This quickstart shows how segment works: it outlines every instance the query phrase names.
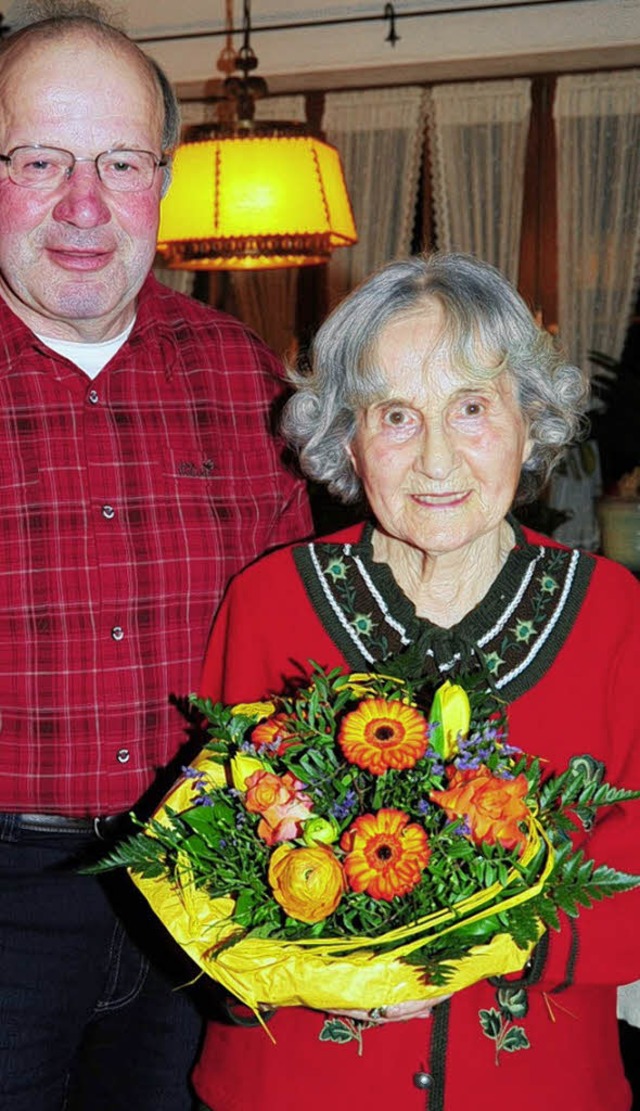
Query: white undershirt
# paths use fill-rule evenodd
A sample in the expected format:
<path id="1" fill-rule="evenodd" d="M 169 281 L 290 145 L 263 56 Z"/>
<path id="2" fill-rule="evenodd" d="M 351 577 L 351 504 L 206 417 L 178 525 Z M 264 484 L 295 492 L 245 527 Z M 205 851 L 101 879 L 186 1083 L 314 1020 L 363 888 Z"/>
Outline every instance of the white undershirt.
<path id="1" fill-rule="evenodd" d="M 108 341 L 90 343 L 61 340 L 56 339 L 36 333 L 41 342 L 58 353 L 62 355 L 81 368 L 91 379 L 95 378 L 125 342 L 133 327 L 135 317 L 124 331 Z"/>

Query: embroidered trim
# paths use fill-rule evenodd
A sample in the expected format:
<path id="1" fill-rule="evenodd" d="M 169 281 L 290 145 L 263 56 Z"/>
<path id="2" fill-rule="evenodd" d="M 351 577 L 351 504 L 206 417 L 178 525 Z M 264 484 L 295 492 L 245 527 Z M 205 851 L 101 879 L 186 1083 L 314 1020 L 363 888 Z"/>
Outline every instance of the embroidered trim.
<path id="1" fill-rule="evenodd" d="M 359 542 L 342 544 L 315 542 L 294 550 L 295 562 L 315 611 L 353 670 L 360 670 L 402 651 L 429 630 L 432 635 L 426 654 L 435 673 L 449 672 L 470 648 L 482 652 L 496 689 L 509 702 L 533 687 L 552 664 L 573 627 L 595 566 L 593 558 L 579 551 L 528 544 L 520 526 L 512 520 L 517 544 L 485 598 L 455 627 L 445 630 L 420 617 L 398 586 L 388 566 L 373 561 L 371 524 L 365 526 Z"/>
<path id="2" fill-rule="evenodd" d="M 355 556 L 354 561 L 360 572 L 365 582 L 379 606 L 384 615 L 386 622 L 399 633 L 403 645 L 408 646 L 411 642 L 410 638 L 406 636 L 406 631 L 403 626 L 392 617 L 384 600 L 367 573 L 366 569 L 359 556 Z"/>
<path id="3" fill-rule="evenodd" d="M 566 580 L 560 598 L 558 607 L 546 626 L 541 632 L 538 639 L 531 652 L 520 665 L 511 672 L 495 683 L 497 689 L 501 689 L 520 674 L 528 666 L 543 647 L 561 616 L 575 577 L 576 568 L 580 553 L 576 550 L 572 554 Z"/>
<path id="4" fill-rule="evenodd" d="M 337 601 L 332 594 L 324 576 L 317 557 L 317 545 L 310 543 L 307 549 L 312 560 L 319 584 L 333 612 L 336 616 L 341 626 L 350 637 L 369 664 L 376 662 L 376 658 L 368 653 L 354 629 L 349 625 L 345 616 Z M 345 555 L 347 550 L 351 545 L 345 545 Z"/>
<path id="5" fill-rule="evenodd" d="M 579 953 L 579 935 L 577 925 L 574 919 L 570 917 L 569 922 L 571 933 L 571 941 L 569 953 L 567 959 L 565 979 L 551 990 L 552 995 L 558 994 L 573 986 L 575 974 L 575 969 Z"/>
<path id="6" fill-rule="evenodd" d="M 529 585 L 535 569 L 535 563 L 532 562 L 524 576 L 521 584 L 511 604 L 507 608 L 499 620 L 478 642 L 480 647 L 484 647 L 504 626 L 516 609 Z M 542 549 L 540 549 L 540 555 L 542 555 Z"/>
<path id="7" fill-rule="evenodd" d="M 431 1084 L 427 1090 L 425 1108 L 429 1111 L 444 1111 L 446 1068 L 446 1057 L 451 1000 L 447 999 L 434 1007 L 431 1022 L 432 1026 L 431 1049 L 429 1064 Z"/>

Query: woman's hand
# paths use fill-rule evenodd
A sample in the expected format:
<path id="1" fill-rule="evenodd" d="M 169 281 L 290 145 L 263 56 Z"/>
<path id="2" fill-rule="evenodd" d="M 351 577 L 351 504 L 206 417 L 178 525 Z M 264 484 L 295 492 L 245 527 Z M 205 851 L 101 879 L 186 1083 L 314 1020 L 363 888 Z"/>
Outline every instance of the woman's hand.
<path id="1" fill-rule="evenodd" d="M 447 1000 L 450 996 L 444 995 L 430 1000 L 412 1001 L 375 1008 L 371 1010 L 333 1010 L 331 1014 L 367 1022 L 374 1022 L 379 1025 L 391 1022 L 400 1022 L 418 1018 L 431 1018 L 433 1008 L 438 1004 Z"/>

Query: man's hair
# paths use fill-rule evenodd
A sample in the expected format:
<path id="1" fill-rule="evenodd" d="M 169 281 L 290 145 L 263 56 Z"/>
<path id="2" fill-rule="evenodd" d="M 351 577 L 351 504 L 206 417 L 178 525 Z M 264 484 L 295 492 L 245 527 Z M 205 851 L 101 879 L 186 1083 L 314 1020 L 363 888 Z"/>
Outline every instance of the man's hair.
<path id="1" fill-rule="evenodd" d="M 162 150 L 171 153 L 178 144 L 180 135 L 180 114 L 178 101 L 170 81 L 161 66 L 134 42 L 102 6 L 86 0 L 37 0 L 21 4 L 15 14 L 12 9 L 10 32 L 0 45 L 0 71 L 5 63 L 10 61 L 14 53 L 33 43 L 64 37 L 75 30 L 83 31 L 96 41 L 105 43 L 113 49 L 128 53 L 150 78 L 162 99 L 163 111 Z"/>

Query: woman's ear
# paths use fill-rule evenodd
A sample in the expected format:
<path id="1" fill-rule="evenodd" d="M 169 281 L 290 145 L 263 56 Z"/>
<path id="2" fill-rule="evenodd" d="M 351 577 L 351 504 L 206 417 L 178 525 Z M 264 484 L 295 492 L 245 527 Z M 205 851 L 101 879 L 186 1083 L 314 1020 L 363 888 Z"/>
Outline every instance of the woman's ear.
<path id="1" fill-rule="evenodd" d="M 530 458 L 534 448 L 534 441 L 529 435 L 525 440 L 523 445 L 521 462 L 523 466 Z"/>
<path id="2" fill-rule="evenodd" d="M 355 473 L 359 478 L 360 476 L 357 454 L 355 450 L 353 440 L 350 441 L 345 444 L 345 450 L 349 458 Z"/>

